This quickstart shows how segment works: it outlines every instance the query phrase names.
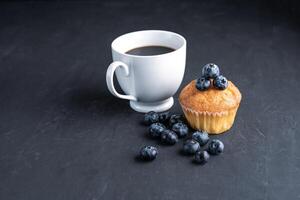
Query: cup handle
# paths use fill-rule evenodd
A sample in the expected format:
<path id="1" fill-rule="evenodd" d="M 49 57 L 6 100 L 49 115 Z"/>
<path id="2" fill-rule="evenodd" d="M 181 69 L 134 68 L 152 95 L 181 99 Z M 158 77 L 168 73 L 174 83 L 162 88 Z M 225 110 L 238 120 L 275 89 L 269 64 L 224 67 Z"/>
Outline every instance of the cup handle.
<path id="1" fill-rule="evenodd" d="M 137 98 L 131 95 L 124 95 L 117 92 L 114 86 L 113 79 L 114 74 L 115 70 L 119 67 L 124 69 L 126 78 L 128 75 L 129 77 L 129 70 L 128 65 L 125 64 L 125 63 L 118 61 L 113 61 L 109 66 L 106 73 L 106 80 L 107 86 L 110 92 L 115 96 L 119 98 L 124 99 L 130 100 L 137 101 Z"/>

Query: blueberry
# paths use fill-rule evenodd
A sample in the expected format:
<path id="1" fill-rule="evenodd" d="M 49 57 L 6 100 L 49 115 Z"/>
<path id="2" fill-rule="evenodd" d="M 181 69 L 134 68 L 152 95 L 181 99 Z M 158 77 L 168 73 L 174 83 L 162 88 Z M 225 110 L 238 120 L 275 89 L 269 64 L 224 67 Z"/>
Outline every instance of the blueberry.
<path id="1" fill-rule="evenodd" d="M 212 63 L 208 63 L 210 64 L 207 64 L 203 67 L 202 72 L 202 76 L 203 76 L 208 79 L 217 77 L 217 75 L 218 77 L 220 73 L 219 68 L 216 64 Z"/>
<path id="2" fill-rule="evenodd" d="M 159 121 L 159 117 L 158 113 L 154 112 L 155 111 L 151 111 L 147 113 L 146 113 L 144 117 L 144 123 L 147 125 L 151 125 L 149 124 L 155 123 Z"/>
<path id="3" fill-rule="evenodd" d="M 225 76 L 219 75 L 221 76 L 216 77 L 213 82 L 213 85 L 218 89 L 223 90 L 227 88 L 228 86 L 228 81 Z"/>
<path id="4" fill-rule="evenodd" d="M 150 161 L 155 159 L 158 153 L 158 151 L 156 147 L 150 146 L 145 146 L 141 148 L 140 153 L 140 157 L 141 159 L 146 161 Z"/>
<path id="5" fill-rule="evenodd" d="M 179 122 L 177 123 L 172 126 L 172 130 L 176 133 L 179 138 L 182 138 L 187 136 L 188 134 L 189 129 L 188 129 L 187 125 L 181 122 Z"/>
<path id="6" fill-rule="evenodd" d="M 176 134 L 176 133 L 171 130 L 166 129 L 166 130 L 163 131 L 161 135 L 161 141 L 166 144 L 173 145 L 178 142 L 178 138 Z"/>
<path id="7" fill-rule="evenodd" d="M 169 121 L 169 126 L 171 127 L 175 124 L 179 122 L 184 122 L 184 118 L 183 115 L 174 114 L 170 116 Z"/>
<path id="8" fill-rule="evenodd" d="M 159 122 L 162 123 L 167 123 L 168 122 L 170 117 L 169 112 L 162 112 L 164 113 L 160 113 L 159 116 Z"/>
<path id="9" fill-rule="evenodd" d="M 194 158 L 194 162 L 199 164 L 203 164 L 207 163 L 208 160 L 210 156 L 209 155 L 207 151 L 197 151 L 195 154 Z"/>
<path id="10" fill-rule="evenodd" d="M 210 86 L 211 83 L 210 80 L 205 78 L 206 77 L 200 77 L 202 78 L 198 78 L 196 81 L 196 88 L 201 91 L 203 91 L 207 90 Z"/>
<path id="11" fill-rule="evenodd" d="M 197 152 L 200 148 L 200 144 L 196 141 L 192 139 L 189 139 L 185 141 L 183 145 L 183 152 L 187 154 L 193 154 Z"/>
<path id="12" fill-rule="evenodd" d="M 162 132 L 167 128 L 161 123 L 154 123 L 150 125 L 149 130 L 149 135 L 154 138 L 160 137 Z"/>
<path id="13" fill-rule="evenodd" d="M 209 141 L 209 137 L 207 132 L 203 131 L 197 131 L 192 134 L 192 138 L 198 142 L 201 146 L 204 146 Z"/>
<path id="14" fill-rule="evenodd" d="M 212 155 L 218 155 L 223 152 L 224 148 L 224 144 L 219 140 L 218 139 L 214 139 L 209 143 L 208 148 L 208 152 Z"/>

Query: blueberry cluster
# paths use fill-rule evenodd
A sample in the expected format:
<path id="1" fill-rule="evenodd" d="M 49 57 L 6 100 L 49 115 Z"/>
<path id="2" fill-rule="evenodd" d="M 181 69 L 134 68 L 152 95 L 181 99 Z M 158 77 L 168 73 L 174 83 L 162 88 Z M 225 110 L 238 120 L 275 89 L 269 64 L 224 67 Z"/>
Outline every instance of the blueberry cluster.
<path id="1" fill-rule="evenodd" d="M 192 134 L 191 139 L 186 140 L 183 145 L 183 152 L 188 155 L 194 155 L 194 162 L 198 164 L 203 164 L 207 163 L 209 158 L 210 158 L 210 155 L 218 155 L 222 153 L 224 149 L 224 145 L 221 141 L 217 139 L 213 139 L 210 141 L 209 137 L 207 132 L 203 131 L 197 131 Z M 208 143 L 207 148 L 202 149 L 201 151 L 201 147 L 204 147 Z"/>
<path id="2" fill-rule="evenodd" d="M 157 113 L 153 111 L 149 111 L 151 112 L 146 113 L 144 117 L 144 124 L 149 126 L 148 131 L 148 133 L 151 138 L 160 139 L 160 141 L 164 144 L 169 145 L 173 145 L 177 143 L 179 139 L 179 138 L 183 138 L 187 136 L 189 131 L 188 127 L 185 123 L 185 118 L 181 115 L 173 114 L 171 115 L 167 112 L 161 113 Z M 158 151 L 156 147 L 150 146 L 144 146 L 140 151 L 140 157 L 141 159 L 146 161 L 150 161 L 155 159 L 158 153 Z"/>
<path id="3" fill-rule="evenodd" d="M 220 71 L 218 66 L 217 65 L 213 63 L 208 63 L 210 64 L 206 64 L 202 69 L 202 76 L 196 80 L 196 88 L 201 91 L 205 91 L 205 90 L 209 89 L 209 88 L 211 84 L 211 78 L 213 81 L 213 86 L 218 89 L 223 90 L 227 88 L 228 86 L 228 82 L 225 76 L 220 75 Z"/>
<path id="4" fill-rule="evenodd" d="M 153 111 L 146 113 L 144 117 L 144 121 L 145 125 L 150 125 L 149 128 L 149 135 L 153 138 L 160 138 L 161 142 L 165 144 L 172 145 L 173 145 L 178 142 L 178 138 L 182 138 L 188 135 L 189 129 L 187 125 L 183 122 L 185 121 L 183 116 L 175 114 L 171 115 L 170 116 L 168 112 L 160 113 L 160 114 Z"/>
<path id="5" fill-rule="evenodd" d="M 173 114 L 171 115 L 167 112 L 161 113 L 157 113 L 152 111 L 145 114 L 144 119 L 144 124 L 149 126 L 148 133 L 151 138 L 158 139 L 164 144 L 169 145 L 173 145 L 177 143 L 179 139 L 187 137 L 190 130 L 189 126 L 184 122 L 186 121 L 183 115 Z M 213 139 L 210 141 L 208 133 L 204 131 L 197 131 L 192 133 L 191 138 L 186 140 L 183 145 L 183 152 L 188 155 L 194 155 L 194 162 L 200 164 L 205 164 L 208 160 L 211 155 L 218 155 L 223 152 L 224 148 L 224 144 L 218 139 Z M 140 151 L 140 158 L 146 161 L 150 161 L 155 159 L 158 153 L 158 149 L 153 146 L 144 146 Z M 201 147 L 203 147 L 207 144 L 207 148 L 201 150 Z"/>

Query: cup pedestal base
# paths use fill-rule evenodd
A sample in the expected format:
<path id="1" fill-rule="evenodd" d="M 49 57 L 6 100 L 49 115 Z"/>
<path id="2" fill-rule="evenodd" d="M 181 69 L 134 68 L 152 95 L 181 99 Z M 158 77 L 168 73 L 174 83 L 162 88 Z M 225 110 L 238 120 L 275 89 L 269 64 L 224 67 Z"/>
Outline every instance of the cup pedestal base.
<path id="1" fill-rule="evenodd" d="M 174 101 L 173 97 L 171 97 L 167 99 L 162 101 L 154 102 L 148 103 L 150 102 L 148 102 L 130 101 L 130 105 L 132 109 L 138 112 L 146 113 L 150 111 L 161 112 L 165 111 L 169 109 L 173 106 L 174 102 Z"/>

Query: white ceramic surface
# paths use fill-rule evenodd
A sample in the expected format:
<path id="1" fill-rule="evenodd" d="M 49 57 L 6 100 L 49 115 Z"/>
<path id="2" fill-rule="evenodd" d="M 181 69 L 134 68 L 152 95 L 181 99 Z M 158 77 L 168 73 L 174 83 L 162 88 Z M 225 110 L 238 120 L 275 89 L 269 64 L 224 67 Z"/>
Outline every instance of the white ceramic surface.
<path id="1" fill-rule="evenodd" d="M 124 99 L 130 100 L 130 106 L 135 110 L 139 112 L 145 112 L 154 111 L 161 112 L 167 110 L 172 107 L 174 101 L 172 97 L 178 89 L 183 79 L 185 69 L 186 53 L 186 40 L 179 34 L 167 31 L 155 30 L 144 30 L 125 34 L 115 39 L 111 44 L 113 61 L 107 69 L 106 80 L 109 91 L 115 96 Z M 149 56 L 141 56 L 126 54 L 127 51 L 142 46 L 163 46 L 175 49 L 174 51 L 164 54 Z M 125 94 L 121 94 L 116 91 L 113 82 L 113 76 L 115 72 L 118 81 Z"/>

